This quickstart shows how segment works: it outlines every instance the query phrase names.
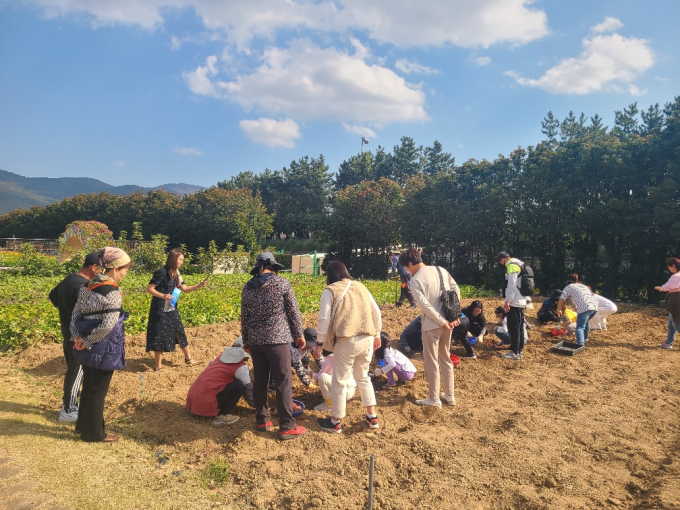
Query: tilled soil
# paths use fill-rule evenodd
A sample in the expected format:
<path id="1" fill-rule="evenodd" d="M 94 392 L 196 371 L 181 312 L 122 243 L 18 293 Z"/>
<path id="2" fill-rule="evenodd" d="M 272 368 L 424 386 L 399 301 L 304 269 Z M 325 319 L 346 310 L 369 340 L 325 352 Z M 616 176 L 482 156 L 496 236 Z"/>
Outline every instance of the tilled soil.
<path id="1" fill-rule="evenodd" d="M 128 369 L 114 374 L 105 412 L 108 428 L 183 461 L 188 474 L 202 470 L 210 459 L 221 455 L 230 463 L 231 481 L 214 489 L 216 498 L 239 508 L 304 508 L 353 509 L 366 508 L 369 456 L 375 455 L 375 508 L 389 509 L 428 508 L 594 508 L 599 507 L 680 508 L 680 350 L 663 351 L 656 346 L 666 335 L 664 310 L 624 304 L 609 320 L 608 331 L 593 332 L 585 351 L 570 358 L 549 352 L 556 340 L 549 333 L 551 326 L 538 326 L 534 310 L 527 313 L 534 326 L 522 361 L 503 360 L 498 355 L 504 351 L 476 344 L 477 360 L 463 360 L 456 370 L 456 406 L 438 409 L 416 407 L 414 400 L 428 395 L 420 353 L 412 359 L 420 371 L 412 383 L 376 392 L 381 428 L 377 433 L 364 427 L 364 411 L 357 396 L 350 403 L 341 435 L 328 434 L 317 428 L 316 419 L 325 415 L 311 409 L 322 400 L 318 391 L 309 391 L 295 378 L 294 394 L 308 406 L 299 423 L 309 428 L 305 437 L 284 443 L 277 440 L 274 433 L 254 432 L 254 411 L 241 401 L 235 412 L 241 419 L 236 424 L 216 429 L 210 419 L 194 417 L 183 408 L 187 390 L 203 368 L 240 334 L 239 322 L 187 329 L 196 366 L 184 366 L 181 350 L 165 355 L 163 370 L 154 373 L 152 357 L 145 352 L 145 335 L 127 337 Z M 64 367 L 60 344 L 35 346 L 15 358 L 15 363 L 54 387 L 54 398 L 43 405 L 57 410 Z M 394 340 L 417 312 L 411 309 L 384 307 L 383 328 Z M 489 323 L 498 300 L 483 300 Z M 305 326 L 316 326 L 317 315 L 305 316 Z M 463 347 L 455 346 L 452 351 L 462 355 Z"/>

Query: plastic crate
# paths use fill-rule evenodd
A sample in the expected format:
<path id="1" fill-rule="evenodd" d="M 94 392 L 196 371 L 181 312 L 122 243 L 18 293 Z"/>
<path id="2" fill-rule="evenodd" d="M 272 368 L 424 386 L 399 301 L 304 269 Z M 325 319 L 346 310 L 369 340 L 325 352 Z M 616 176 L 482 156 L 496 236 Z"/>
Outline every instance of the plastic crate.
<path id="1" fill-rule="evenodd" d="M 565 355 L 572 356 L 580 352 L 584 349 L 585 345 L 580 345 L 576 343 L 565 341 L 560 341 L 552 346 L 551 351 L 560 354 Z"/>

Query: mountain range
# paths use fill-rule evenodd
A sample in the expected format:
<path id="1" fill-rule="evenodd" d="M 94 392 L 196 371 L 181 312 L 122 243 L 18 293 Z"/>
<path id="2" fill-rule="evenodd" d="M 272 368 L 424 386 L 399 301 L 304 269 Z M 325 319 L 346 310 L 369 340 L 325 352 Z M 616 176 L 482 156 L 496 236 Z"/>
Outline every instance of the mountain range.
<path id="1" fill-rule="evenodd" d="M 125 195 L 140 191 L 144 192 L 161 189 L 179 194 L 191 194 L 204 188 L 200 186 L 182 183 L 172 183 L 150 188 L 131 185 L 114 186 L 92 178 L 70 177 L 53 178 L 41 177 L 25 177 L 8 171 L 0 170 L 0 215 L 18 208 L 27 209 L 34 206 L 42 206 L 57 202 L 63 199 L 81 194 L 98 193 L 104 191 L 112 194 Z"/>

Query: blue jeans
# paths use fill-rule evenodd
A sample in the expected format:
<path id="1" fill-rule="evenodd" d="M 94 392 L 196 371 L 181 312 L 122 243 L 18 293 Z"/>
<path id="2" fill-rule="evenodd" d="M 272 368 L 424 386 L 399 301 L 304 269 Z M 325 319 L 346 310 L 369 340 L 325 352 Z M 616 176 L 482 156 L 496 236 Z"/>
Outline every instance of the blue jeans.
<path id="1" fill-rule="evenodd" d="M 669 313 L 668 326 L 668 334 L 667 339 L 665 343 L 670 346 L 672 346 L 675 338 L 676 331 L 680 331 L 680 325 L 673 318 Z"/>
<path id="2" fill-rule="evenodd" d="M 497 338 L 502 341 L 503 344 L 509 344 L 511 343 L 511 339 L 509 334 L 508 333 L 504 333 L 498 332 L 496 330 L 495 334 Z"/>
<path id="3" fill-rule="evenodd" d="M 598 312 L 595 310 L 588 310 L 578 314 L 577 317 L 575 333 L 576 339 L 578 345 L 584 345 L 588 338 L 589 333 L 590 329 L 590 325 L 589 320 Z"/>

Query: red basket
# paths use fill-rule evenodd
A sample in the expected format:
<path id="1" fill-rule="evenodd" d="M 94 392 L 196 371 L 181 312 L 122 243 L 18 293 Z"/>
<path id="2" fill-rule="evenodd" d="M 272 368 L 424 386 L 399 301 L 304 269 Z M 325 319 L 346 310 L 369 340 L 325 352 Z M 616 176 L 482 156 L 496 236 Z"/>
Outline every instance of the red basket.
<path id="1" fill-rule="evenodd" d="M 457 356 L 454 354 L 450 354 L 451 361 L 452 361 L 454 366 L 456 366 L 460 363 L 461 359 Z"/>

